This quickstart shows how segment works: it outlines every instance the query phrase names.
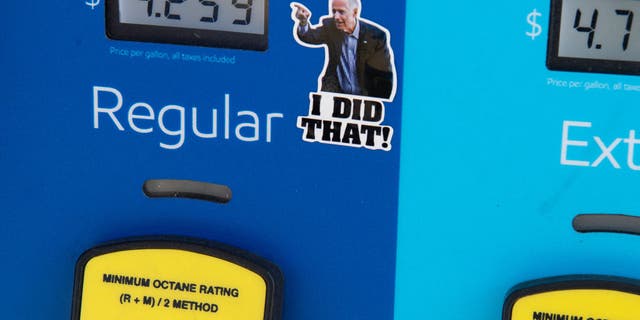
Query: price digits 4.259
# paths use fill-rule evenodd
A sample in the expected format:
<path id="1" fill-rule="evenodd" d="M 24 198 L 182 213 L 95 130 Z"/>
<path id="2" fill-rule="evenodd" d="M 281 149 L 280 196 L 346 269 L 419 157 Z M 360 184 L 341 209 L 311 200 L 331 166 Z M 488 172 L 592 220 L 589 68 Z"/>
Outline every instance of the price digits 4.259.
<path id="1" fill-rule="evenodd" d="M 235 19 L 232 24 L 241 25 L 247 25 L 251 23 L 251 19 L 253 0 L 247 0 L 243 1 L 237 0 L 231 0 L 234 7 L 240 10 L 244 11 L 244 19 Z M 204 0 L 198 0 L 201 5 L 209 8 L 211 14 L 200 18 L 201 22 L 213 23 L 218 21 L 219 11 L 220 11 L 218 3 L 216 1 Z M 165 0 L 164 3 L 163 16 L 167 19 L 178 20 L 182 19 L 180 15 L 172 12 L 172 6 L 184 3 L 189 0 Z M 154 0 L 139 0 L 147 2 L 147 14 L 150 18 L 153 13 Z M 155 17 L 160 17 L 162 16 L 156 13 Z"/>
<path id="2" fill-rule="evenodd" d="M 586 18 L 586 24 L 582 19 L 582 11 L 578 8 L 576 11 L 573 27 L 576 31 L 587 33 L 587 48 L 592 48 L 598 21 L 599 13 L 599 9 L 594 9 L 590 18 Z M 626 19 L 625 28 L 621 43 L 623 51 L 626 51 L 628 47 L 630 38 L 634 15 L 633 10 L 615 9 L 615 14 L 621 18 Z M 603 48 L 600 44 L 596 44 L 595 48 L 599 49 Z"/>

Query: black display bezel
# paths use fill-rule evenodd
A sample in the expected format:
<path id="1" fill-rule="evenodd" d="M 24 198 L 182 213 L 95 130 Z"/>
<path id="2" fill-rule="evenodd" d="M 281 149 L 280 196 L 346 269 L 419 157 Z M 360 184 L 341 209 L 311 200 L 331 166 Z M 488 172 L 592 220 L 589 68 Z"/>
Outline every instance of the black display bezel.
<path id="1" fill-rule="evenodd" d="M 225 48 L 244 49 L 248 50 L 263 51 L 267 50 L 268 46 L 268 22 L 269 0 L 265 0 L 264 21 L 264 34 L 255 34 L 223 31 L 202 29 L 182 28 L 162 26 L 121 23 L 120 19 L 119 0 L 106 0 L 105 7 L 106 33 L 107 37 L 116 40 L 125 40 L 146 42 L 165 43 Z"/>
<path id="2" fill-rule="evenodd" d="M 564 57 L 559 57 L 559 45 L 560 37 L 562 8 L 563 0 L 551 0 L 551 7 L 549 25 L 547 53 L 546 65 L 548 69 L 553 70 L 586 72 L 637 75 L 640 74 L 640 62 L 613 60 Z"/>

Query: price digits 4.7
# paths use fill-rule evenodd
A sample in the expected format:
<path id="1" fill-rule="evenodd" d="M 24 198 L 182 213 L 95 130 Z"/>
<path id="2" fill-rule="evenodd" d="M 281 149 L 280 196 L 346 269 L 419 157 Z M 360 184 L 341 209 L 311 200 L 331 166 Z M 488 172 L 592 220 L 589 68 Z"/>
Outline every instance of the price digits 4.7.
<path id="1" fill-rule="evenodd" d="M 587 26 L 583 25 L 582 18 L 582 12 L 579 8 L 576 11 L 573 28 L 579 32 L 583 32 L 587 33 L 587 48 L 593 48 L 593 43 L 598 21 L 598 16 L 599 12 L 598 9 L 594 9 L 592 13 L 590 21 Z M 616 15 L 622 18 L 626 17 L 625 32 L 622 41 L 622 50 L 626 51 L 629 43 L 634 14 L 631 10 L 616 9 L 615 11 Z M 597 49 L 601 49 L 602 47 L 599 43 L 594 47 Z M 588 21 L 590 19 L 585 19 Z"/>
<path id="2" fill-rule="evenodd" d="M 244 4 L 239 0 L 232 0 L 232 5 L 236 8 L 244 11 L 244 19 L 235 19 L 232 24 L 241 25 L 246 25 L 250 24 L 252 10 L 253 0 L 246 0 Z M 201 17 L 200 21 L 211 23 L 217 22 L 219 13 L 219 7 L 218 2 L 206 0 L 198 0 L 202 6 L 210 7 L 212 14 L 210 15 Z M 180 20 L 181 16 L 178 14 L 172 13 L 172 4 L 180 4 L 185 2 L 188 0 L 164 0 L 164 18 L 176 20 Z M 152 17 L 154 0 L 139 0 L 147 2 L 147 13 L 149 17 Z M 158 13 L 156 17 L 160 16 Z"/>

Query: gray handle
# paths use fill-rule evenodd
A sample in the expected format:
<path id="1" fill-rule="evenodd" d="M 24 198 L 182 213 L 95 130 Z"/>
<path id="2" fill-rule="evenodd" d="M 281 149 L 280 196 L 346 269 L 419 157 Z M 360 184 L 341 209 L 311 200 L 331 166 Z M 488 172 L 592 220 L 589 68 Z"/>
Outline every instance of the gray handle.
<path id="1" fill-rule="evenodd" d="M 163 198 L 170 197 L 187 198 L 203 200 L 219 203 L 226 203 L 230 201 L 232 196 L 231 189 L 225 185 L 216 184 L 197 181 L 187 180 L 161 179 L 152 179 L 144 182 L 143 191 L 149 198 Z"/>
<path id="2" fill-rule="evenodd" d="M 585 233 L 590 232 L 602 232 L 623 233 L 627 234 L 640 235 L 640 217 L 620 214 L 578 214 L 573 220 L 572 225 L 576 231 Z"/>

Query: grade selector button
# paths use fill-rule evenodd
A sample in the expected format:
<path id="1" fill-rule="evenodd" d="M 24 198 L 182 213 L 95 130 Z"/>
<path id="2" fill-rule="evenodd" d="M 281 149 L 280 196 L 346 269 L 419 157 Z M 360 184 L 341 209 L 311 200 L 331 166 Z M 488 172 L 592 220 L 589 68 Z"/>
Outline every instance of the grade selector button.
<path id="1" fill-rule="evenodd" d="M 278 268 L 268 261 L 240 250 L 216 243 L 184 238 L 156 238 L 125 241 L 96 247 L 87 251 L 79 258 L 76 269 L 72 320 L 148 320 L 203 319 L 238 320 L 277 320 L 281 318 L 282 298 L 282 275 Z"/>
<path id="2" fill-rule="evenodd" d="M 626 278 L 603 276 L 586 276 L 582 275 L 550 278 L 524 283 L 513 288 L 507 298 L 503 308 L 503 320 L 635 320 L 640 319 L 640 281 Z"/>

